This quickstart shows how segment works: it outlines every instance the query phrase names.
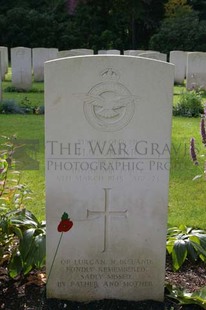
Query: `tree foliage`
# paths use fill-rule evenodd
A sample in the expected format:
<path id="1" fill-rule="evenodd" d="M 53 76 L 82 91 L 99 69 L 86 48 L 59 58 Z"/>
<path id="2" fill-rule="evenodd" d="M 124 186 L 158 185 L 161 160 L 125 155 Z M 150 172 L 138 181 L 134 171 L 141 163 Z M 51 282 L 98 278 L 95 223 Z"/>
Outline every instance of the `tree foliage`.
<path id="1" fill-rule="evenodd" d="M 183 34 L 188 26 L 188 20 L 195 24 L 196 30 L 201 30 L 200 36 L 202 41 L 202 33 L 204 33 L 204 23 L 196 27 L 197 15 L 193 19 L 191 14 L 194 10 L 198 10 L 199 18 L 204 20 L 204 16 L 206 0 L 108 0 L 10 0 L 6 1 L 2 1 L 0 8 L 0 39 L 1 45 L 5 45 L 9 47 L 19 46 L 36 47 L 56 47 L 60 49 L 83 48 L 91 48 L 95 50 L 112 48 L 121 50 L 130 49 L 147 49 L 150 38 L 155 34 L 152 40 L 152 46 L 159 46 L 161 39 L 171 30 L 176 37 L 176 41 L 173 37 L 171 42 L 175 42 L 174 47 L 170 43 L 168 47 L 173 49 L 180 45 L 179 41 L 182 39 L 183 35 L 178 34 L 176 27 L 179 26 L 183 27 Z M 186 25 L 178 19 L 179 14 Z M 166 8 L 167 19 L 164 20 Z M 187 46 L 184 41 L 182 46 Z M 160 50 L 167 50 L 165 47 Z M 193 29 L 189 33 L 193 33 Z M 187 40 L 191 42 L 191 38 Z M 168 20 L 168 17 L 173 19 Z M 170 41 L 167 36 L 167 41 Z"/>
<path id="2" fill-rule="evenodd" d="M 206 51 L 206 20 L 200 20 L 197 12 L 193 11 L 188 13 L 181 16 L 177 16 L 170 18 L 164 19 L 162 23 L 158 33 L 152 36 L 150 40 L 149 47 L 152 49 L 158 50 L 165 53 L 169 53 L 172 50 L 198 51 Z"/>
<path id="3" fill-rule="evenodd" d="M 165 15 L 166 17 L 170 17 L 181 16 L 187 13 L 192 11 L 192 7 L 191 6 L 187 4 L 187 0 L 169 0 L 165 5 Z"/>

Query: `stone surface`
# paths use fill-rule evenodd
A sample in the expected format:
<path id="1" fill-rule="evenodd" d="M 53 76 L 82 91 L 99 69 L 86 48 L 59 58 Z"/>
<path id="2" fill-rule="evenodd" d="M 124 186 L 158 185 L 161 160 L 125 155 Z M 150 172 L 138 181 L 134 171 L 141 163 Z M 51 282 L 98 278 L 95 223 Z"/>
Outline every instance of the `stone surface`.
<path id="1" fill-rule="evenodd" d="M 41 82 L 39 81 L 44 81 L 44 62 L 57 58 L 58 49 L 52 48 L 33 48 L 32 51 L 32 61 L 33 67 L 34 81 Z"/>
<path id="2" fill-rule="evenodd" d="M 120 51 L 118 50 L 113 50 L 115 49 L 111 50 L 113 49 L 109 50 L 100 50 L 99 49 L 98 54 L 103 54 L 101 55 L 105 54 L 120 55 Z"/>
<path id="3" fill-rule="evenodd" d="M 204 52 L 187 52 L 187 59 L 186 78 L 186 88 L 189 90 L 194 89 L 198 89 L 200 88 L 206 90 L 206 53 Z"/>
<path id="4" fill-rule="evenodd" d="M 157 60 L 164 61 L 166 62 L 167 60 L 167 55 L 163 53 L 158 52 L 154 52 L 146 51 L 143 53 L 141 53 L 137 56 L 148 58 Z"/>
<path id="5" fill-rule="evenodd" d="M 183 51 L 171 51 L 170 54 L 169 59 L 170 63 L 174 64 L 175 66 L 175 77 L 174 79 L 175 83 L 179 84 L 183 84 L 186 76 L 186 69 L 187 57 L 187 53 Z"/>
<path id="6" fill-rule="evenodd" d="M 170 145 L 174 70 L 173 65 L 144 58 L 125 56 L 97 56 L 65 58 L 45 63 L 46 148 L 46 195 L 47 229 L 47 297 L 81 301 L 108 299 L 138 300 L 153 299 L 162 302 L 164 294 L 165 260 L 166 242 Z M 65 219 L 66 213 L 71 220 Z M 71 228 L 66 233 L 62 231 Z"/>
<path id="7" fill-rule="evenodd" d="M 32 74 L 31 53 L 31 48 L 21 47 L 14 47 L 16 48 L 11 48 L 11 57 L 12 77 L 12 86 L 16 87 L 18 89 L 22 89 L 27 90 L 31 89 L 32 85 Z"/>
<path id="8" fill-rule="evenodd" d="M 125 50 L 124 53 L 124 55 L 137 56 L 140 54 L 144 53 L 146 51 L 142 50 Z"/>
<path id="9" fill-rule="evenodd" d="M 5 76 L 5 75 L 8 71 L 8 48 L 4 46 L 0 46 L 1 58 L 1 79 L 4 80 Z"/>
<path id="10" fill-rule="evenodd" d="M 58 51 L 57 56 L 57 58 L 62 58 L 71 56 L 70 55 L 70 50 L 60 50 L 62 51 Z"/>
<path id="11" fill-rule="evenodd" d="M 58 49 L 56 48 L 49 48 L 48 51 L 48 60 L 50 60 L 57 59 Z"/>
<path id="12" fill-rule="evenodd" d="M 94 53 L 95 52 L 91 49 L 70 49 L 72 50 L 67 50 L 59 51 L 58 54 L 58 58 L 70 57 L 74 56 L 89 55 L 93 55 Z"/>

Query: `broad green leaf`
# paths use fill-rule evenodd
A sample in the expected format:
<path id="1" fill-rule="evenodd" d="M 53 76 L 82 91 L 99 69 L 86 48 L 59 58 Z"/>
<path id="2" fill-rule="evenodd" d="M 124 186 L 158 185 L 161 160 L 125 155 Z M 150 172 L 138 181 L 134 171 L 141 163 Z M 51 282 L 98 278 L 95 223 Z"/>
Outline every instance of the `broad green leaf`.
<path id="1" fill-rule="evenodd" d="M 197 236 L 193 235 L 191 236 L 189 236 L 189 240 L 194 242 L 198 244 L 200 244 L 200 240 Z"/>
<path id="2" fill-rule="evenodd" d="M 173 266 L 174 270 L 178 270 L 181 267 L 187 256 L 187 247 L 185 241 L 184 241 L 180 239 L 175 241 L 173 250 L 172 255 Z"/>
<path id="3" fill-rule="evenodd" d="M 35 216 L 34 215 L 34 214 L 29 211 L 28 210 L 26 214 L 27 218 L 31 219 L 34 223 L 39 224 L 39 222 Z"/>
<path id="4" fill-rule="evenodd" d="M 23 237 L 21 229 L 16 226 L 12 225 L 12 231 L 16 234 L 19 239 L 22 239 Z"/>
<path id="5" fill-rule="evenodd" d="M 22 260 L 20 255 L 18 254 L 17 254 L 13 256 L 10 262 L 8 267 L 9 271 L 9 273 L 10 277 L 15 278 L 22 270 L 23 265 L 22 264 Z"/>
<path id="6" fill-rule="evenodd" d="M 34 237 L 32 240 L 32 243 L 26 257 L 23 262 L 23 268 L 24 274 L 28 273 L 32 268 L 33 266 L 34 268 L 34 258 L 36 251 L 36 247 L 34 241 Z"/>
<path id="7" fill-rule="evenodd" d="M 188 292 L 182 289 L 177 288 L 171 285 L 168 285 L 166 286 L 169 292 L 169 294 L 167 294 L 167 296 L 177 300 L 181 304 L 188 304 L 193 305 L 191 304 L 196 304 L 200 306 L 204 309 L 206 309 L 205 298 L 205 288 L 203 288 L 203 289 L 193 293 Z"/>
<path id="8" fill-rule="evenodd" d="M 186 233 L 189 234 L 192 232 L 193 228 L 191 227 L 187 227 L 186 229 Z"/>
<path id="9" fill-rule="evenodd" d="M 204 304 L 204 309 L 206 309 L 206 287 L 205 287 L 201 289 L 193 293 L 192 293 L 191 297 L 195 299 L 196 300 L 200 301 L 202 304 L 203 306 Z"/>
<path id="10" fill-rule="evenodd" d="M 33 242 L 33 238 L 35 231 L 35 229 L 31 228 L 27 230 L 26 230 L 23 235 L 23 238 L 22 238 L 20 243 L 19 250 L 21 254 L 23 261 L 25 261 L 29 252 L 31 247 L 32 247 Z"/>
<path id="11" fill-rule="evenodd" d="M 27 259 L 27 261 L 23 263 L 23 266 L 22 270 L 24 274 L 25 275 L 31 271 L 33 267 L 33 259 L 32 261 L 28 261 Z"/>
<path id="12" fill-rule="evenodd" d="M 42 235 L 42 234 L 35 237 L 35 241 L 34 242 L 36 246 L 36 250 L 34 256 L 34 263 L 37 268 L 41 268 L 45 265 L 46 255 L 46 235 Z"/>
<path id="13" fill-rule="evenodd" d="M 188 257 L 192 259 L 193 262 L 197 260 L 198 258 L 198 257 L 197 253 L 195 249 L 191 243 L 190 240 L 186 243 L 187 249 L 187 253 Z"/>
<path id="14" fill-rule="evenodd" d="M 171 240 L 169 239 L 166 244 L 166 248 L 169 254 L 171 254 L 173 250 L 174 244 L 174 240 Z"/>
<path id="15" fill-rule="evenodd" d="M 187 231 L 187 227 L 185 225 L 181 224 L 179 227 L 179 230 L 182 230 L 180 231 L 186 233 Z"/>
<path id="16" fill-rule="evenodd" d="M 199 234 L 198 237 L 199 237 L 201 246 L 205 249 L 206 249 L 206 234 Z"/>
<path id="17" fill-rule="evenodd" d="M 204 261 L 206 260 L 206 252 L 203 248 L 202 246 L 195 242 L 191 241 L 191 242 L 194 247 L 199 253 L 199 257 Z"/>

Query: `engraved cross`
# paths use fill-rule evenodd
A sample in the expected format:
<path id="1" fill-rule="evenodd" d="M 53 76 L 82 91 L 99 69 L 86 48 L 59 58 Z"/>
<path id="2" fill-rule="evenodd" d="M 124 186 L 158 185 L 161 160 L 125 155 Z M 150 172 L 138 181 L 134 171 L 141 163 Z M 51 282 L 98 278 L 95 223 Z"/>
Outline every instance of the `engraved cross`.
<path id="1" fill-rule="evenodd" d="M 92 217 L 93 215 L 97 215 L 96 219 L 97 218 L 99 218 L 101 216 L 105 217 L 104 218 L 104 237 L 103 248 L 102 252 L 105 252 L 107 248 L 108 244 L 109 225 L 109 221 L 111 216 L 122 216 L 126 218 L 127 218 L 127 210 L 121 211 L 120 210 L 116 211 L 110 211 L 110 198 L 111 188 L 103 188 L 105 197 L 104 210 L 105 211 L 92 211 L 87 209 L 87 217 L 88 219 Z"/>

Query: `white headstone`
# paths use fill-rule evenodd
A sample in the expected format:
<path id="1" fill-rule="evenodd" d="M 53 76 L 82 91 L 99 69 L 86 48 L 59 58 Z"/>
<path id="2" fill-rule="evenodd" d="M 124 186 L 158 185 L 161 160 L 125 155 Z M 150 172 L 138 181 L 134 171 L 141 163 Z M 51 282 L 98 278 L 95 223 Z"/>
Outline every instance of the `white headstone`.
<path id="1" fill-rule="evenodd" d="M 5 77 L 5 75 L 8 71 L 8 48 L 4 46 L 0 46 L 1 58 L 1 79 L 3 80 Z"/>
<path id="2" fill-rule="evenodd" d="M 61 50 L 63 51 L 58 51 L 57 55 L 57 59 L 58 58 L 70 57 L 70 50 Z"/>
<path id="3" fill-rule="evenodd" d="M 94 53 L 95 52 L 91 49 L 72 49 L 70 50 L 71 56 L 76 56 L 81 55 L 79 56 L 84 55 L 93 55 Z"/>
<path id="4" fill-rule="evenodd" d="M 31 50 L 30 48 L 22 47 L 17 47 L 15 48 L 11 48 L 11 57 L 12 77 L 12 86 L 17 87 L 15 88 L 20 89 L 29 90 L 32 86 L 32 75 L 31 54 Z"/>
<path id="5" fill-rule="evenodd" d="M 46 192 L 47 226 L 47 297 L 81 301 L 112 298 L 127 300 L 137 300 L 150 299 L 162 301 L 164 294 L 166 240 L 167 224 L 169 164 L 174 66 L 166 63 L 143 58 L 123 56 L 94 56 L 66 58 L 45 63 L 46 146 Z"/>
<path id="6" fill-rule="evenodd" d="M 187 55 L 187 59 L 186 78 L 186 87 L 188 90 L 201 88 L 202 89 L 206 90 L 206 53 L 204 52 L 188 52 Z"/>
<path id="7" fill-rule="evenodd" d="M 169 58 L 170 63 L 174 64 L 175 66 L 175 80 L 174 78 L 175 83 L 179 84 L 183 84 L 186 74 L 186 69 L 187 53 L 183 51 L 171 51 L 170 54 L 170 60 Z"/>
<path id="8" fill-rule="evenodd" d="M 51 60 L 59 58 L 57 57 L 58 53 L 58 49 L 56 48 L 48 48 L 48 60 Z"/>
<path id="9" fill-rule="evenodd" d="M 44 81 L 44 62 L 57 58 L 58 49 L 52 48 L 33 48 L 32 51 L 32 59 L 33 67 L 34 81 L 41 82 L 39 81 Z"/>
<path id="10" fill-rule="evenodd" d="M 143 50 L 125 50 L 124 53 L 124 55 L 137 56 L 140 54 L 141 54 L 145 51 Z"/>
<path id="11" fill-rule="evenodd" d="M 120 55 L 120 51 L 118 50 L 100 50 L 99 49 L 98 54 L 103 54 L 101 55 L 105 54 L 110 55 L 108 54 L 113 55 Z"/>
<path id="12" fill-rule="evenodd" d="M 167 55 L 163 53 L 157 52 L 148 52 L 150 51 L 142 53 L 141 53 L 137 56 L 148 58 L 157 60 L 164 61 L 166 62 L 167 60 Z"/>
<path id="13" fill-rule="evenodd" d="M 95 52 L 91 49 L 70 49 L 72 50 L 67 50 L 59 51 L 58 54 L 58 58 L 70 57 L 74 56 L 89 55 L 93 55 L 94 53 Z"/>

